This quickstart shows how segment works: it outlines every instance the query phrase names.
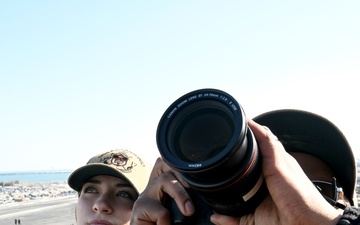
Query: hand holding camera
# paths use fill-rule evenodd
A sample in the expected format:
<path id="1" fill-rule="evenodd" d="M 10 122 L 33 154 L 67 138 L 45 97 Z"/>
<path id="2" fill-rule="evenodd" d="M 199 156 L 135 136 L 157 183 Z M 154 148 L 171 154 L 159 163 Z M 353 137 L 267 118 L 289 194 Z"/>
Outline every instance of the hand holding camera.
<path id="1" fill-rule="evenodd" d="M 173 224 L 193 224 L 197 225 L 220 224 L 255 224 L 259 225 L 278 224 L 336 224 L 341 214 L 324 199 L 305 174 L 302 169 L 293 157 L 287 153 L 282 145 L 269 129 L 247 119 L 240 105 L 228 94 L 218 90 L 210 89 L 203 89 L 186 94 L 173 103 L 166 111 L 160 121 L 157 132 L 158 147 L 164 161 L 158 160 L 155 168 L 159 165 L 165 169 L 160 169 L 163 173 L 153 177 L 147 188 L 135 203 L 131 224 L 143 225 L 154 224 L 168 225 Z"/>

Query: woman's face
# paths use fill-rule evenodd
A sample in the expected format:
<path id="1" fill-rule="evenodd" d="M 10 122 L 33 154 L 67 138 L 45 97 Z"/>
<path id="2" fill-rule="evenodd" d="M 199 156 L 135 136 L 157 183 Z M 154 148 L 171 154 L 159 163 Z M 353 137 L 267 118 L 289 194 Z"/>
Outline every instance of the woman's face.
<path id="1" fill-rule="evenodd" d="M 125 225 L 130 224 L 131 213 L 134 202 L 138 196 L 134 188 L 126 181 L 116 177 L 105 175 L 99 175 L 89 179 L 83 186 L 77 203 L 76 212 L 77 225 L 84 225 L 99 224 L 108 225 Z"/>

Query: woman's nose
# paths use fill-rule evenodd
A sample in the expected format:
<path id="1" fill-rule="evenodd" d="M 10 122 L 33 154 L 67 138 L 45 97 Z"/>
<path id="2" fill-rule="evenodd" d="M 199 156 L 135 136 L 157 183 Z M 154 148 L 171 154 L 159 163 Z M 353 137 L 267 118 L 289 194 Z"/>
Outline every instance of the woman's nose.
<path id="1" fill-rule="evenodd" d="M 113 210 L 111 204 L 111 198 L 110 200 L 109 196 L 103 195 L 101 195 L 95 202 L 93 206 L 93 211 L 101 213 L 105 213 L 109 214 L 113 212 Z"/>

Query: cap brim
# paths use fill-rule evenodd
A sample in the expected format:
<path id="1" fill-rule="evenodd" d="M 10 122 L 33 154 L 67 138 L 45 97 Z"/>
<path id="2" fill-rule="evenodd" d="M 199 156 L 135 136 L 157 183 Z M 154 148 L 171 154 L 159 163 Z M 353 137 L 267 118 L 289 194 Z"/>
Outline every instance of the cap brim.
<path id="1" fill-rule="evenodd" d="M 91 163 L 93 164 L 88 164 L 77 169 L 69 176 L 68 181 L 69 186 L 75 190 L 79 192 L 85 182 L 92 177 L 99 175 L 107 175 L 117 177 L 125 180 L 130 184 L 131 184 L 138 194 L 139 194 L 138 190 L 130 180 L 118 170 L 112 167 L 102 163 Z"/>
<path id="2" fill-rule="evenodd" d="M 345 195 L 352 199 L 353 197 L 356 179 L 356 166 L 354 156 L 350 146 L 342 132 L 332 123 L 328 120 L 318 115 L 305 111 L 289 109 L 285 109 L 283 110 L 278 110 L 265 113 L 258 116 L 253 119 L 257 123 L 267 126 L 277 137 L 282 143 L 287 151 L 293 151 L 311 154 L 324 161 L 335 173 L 338 179 L 342 181 Z"/>

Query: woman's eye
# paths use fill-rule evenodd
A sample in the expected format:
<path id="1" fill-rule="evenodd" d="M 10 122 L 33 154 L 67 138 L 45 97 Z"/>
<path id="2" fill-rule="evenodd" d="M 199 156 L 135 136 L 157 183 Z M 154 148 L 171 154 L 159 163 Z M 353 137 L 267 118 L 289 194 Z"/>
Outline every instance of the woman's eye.
<path id="1" fill-rule="evenodd" d="M 94 188 L 92 187 L 91 187 L 88 187 L 84 188 L 84 193 L 94 193 L 98 191 Z"/>
<path id="2" fill-rule="evenodd" d="M 129 192 L 125 191 L 119 191 L 117 194 L 117 196 L 125 198 L 129 198 L 135 200 L 134 197 L 135 196 L 132 196 Z"/>

